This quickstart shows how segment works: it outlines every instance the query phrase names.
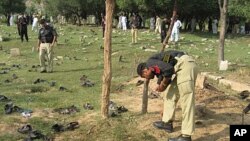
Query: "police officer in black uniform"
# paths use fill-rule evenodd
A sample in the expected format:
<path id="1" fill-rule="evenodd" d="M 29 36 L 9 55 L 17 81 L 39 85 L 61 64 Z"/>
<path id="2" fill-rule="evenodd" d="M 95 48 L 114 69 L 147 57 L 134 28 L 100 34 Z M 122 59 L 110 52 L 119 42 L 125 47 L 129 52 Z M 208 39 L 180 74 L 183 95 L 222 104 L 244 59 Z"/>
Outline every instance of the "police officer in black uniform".
<path id="1" fill-rule="evenodd" d="M 47 24 L 45 19 L 41 19 L 40 23 L 42 27 L 39 31 L 38 40 L 38 45 L 37 49 L 39 52 L 39 57 L 41 69 L 41 73 L 43 73 L 48 72 L 49 73 L 53 72 L 53 50 L 55 43 L 57 39 L 57 34 L 55 30 L 52 26 L 50 26 Z M 45 56 L 47 56 L 48 65 L 46 68 L 45 63 Z"/>

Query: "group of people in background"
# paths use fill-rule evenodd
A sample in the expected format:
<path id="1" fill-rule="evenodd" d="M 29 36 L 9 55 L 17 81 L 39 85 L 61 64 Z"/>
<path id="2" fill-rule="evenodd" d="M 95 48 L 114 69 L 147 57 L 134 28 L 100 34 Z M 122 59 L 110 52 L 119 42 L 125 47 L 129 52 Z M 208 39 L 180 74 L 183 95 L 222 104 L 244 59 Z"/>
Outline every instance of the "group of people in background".
<path id="1" fill-rule="evenodd" d="M 31 30 L 35 32 L 38 32 L 39 28 L 39 20 L 41 19 L 45 19 L 45 16 L 40 16 L 37 14 L 30 15 L 23 13 L 25 14 L 11 14 L 7 16 L 7 26 L 12 26 L 16 25 L 17 27 L 17 32 L 20 37 L 22 43 L 24 41 L 24 37 L 27 42 L 29 41 L 28 32 L 28 25 L 31 25 Z"/>
<path id="2" fill-rule="evenodd" d="M 171 22 L 171 18 L 167 18 L 166 16 L 162 17 L 159 15 L 152 15 L 147 22 L 144 15 L 140 15 L 138 12 L 130 14 L 123 12 L 113 18 L 117 20 L 116 28 L 126 31 L 127 29 L 131 29 L 132 43 L 137 43 L 138 39 L 138 30 L 146 27 L 146 23 L 148 22 L 147 26 L 150 30 L 155 32 L 155 33 L 160 35 L 162 44 L 164 40 Z M 174 22 L 174 26 L 170 37 L 170 41 L 178 42 L 179 38 L 179 33 L 180 29 L 184 29 L 189 31 L 193 33 L 197 30 L 197 26 L 200 31 L 206 31 L 205 26 L 207 25 L 208 32 L 210 32 L 214 34 L 218 34 L 218 28 L 219 22 L 218 18 L 214 17 L 210 17 L 205 20 L 201 21 L 201 20 L 193 16 L 192 18 L 188 19 L 182 19 L 184 26 L 179 18 Z M 42 17 L 37 14 L 20 14 L 22 15 L 15 14 L 11 14 L 7 16 L 7 25 L 10 26 L 17 25 L 18 33 L 20 36 L 22 42 L 24 41 L 24 37 L 28 42 L 28 33 L 27 27 L 29 24 L 32 26 L 31 30 L 37 33 L 38 29 L 38 23 L 39 19 L 43 19 L 45 17 Z M 244 21 L 237 17 L 229 17 L 227 20 L 227 33 L 240 34 L 250 34 L 250 22 Z M 106 21 L 103 13 L 101 16 L 101 23 L 103 31 L 103 36 L 104 38 L 105 27 Z M 58 16 L 57 19 L 59 23 L 63 25 L 62 22 L 66 24 L 67 19 L 63 16 Z M 52 18 L 48 20 L 54 20 Z"/>

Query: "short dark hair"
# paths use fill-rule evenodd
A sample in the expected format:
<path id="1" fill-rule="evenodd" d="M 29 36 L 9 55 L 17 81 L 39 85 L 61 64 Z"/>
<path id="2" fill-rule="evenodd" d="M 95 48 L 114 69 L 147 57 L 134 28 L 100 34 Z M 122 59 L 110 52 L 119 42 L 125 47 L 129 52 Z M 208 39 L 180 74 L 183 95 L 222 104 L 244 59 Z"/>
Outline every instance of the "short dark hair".
<path id="1" fill-rule="evenodd" d="M 142 73 L 145 68 L 147 68 L 146 63 L 144 62 L 139 64 L 138 64 L 137 68 L 137 72 L 139 76 L 142 76 Z"/>
<path id="2" fill-rule="evenodd" d="M 40 24 L 45 24 L 46 22 L 46 20 L 45 19 L 41 19 L 40 22 Z"/>

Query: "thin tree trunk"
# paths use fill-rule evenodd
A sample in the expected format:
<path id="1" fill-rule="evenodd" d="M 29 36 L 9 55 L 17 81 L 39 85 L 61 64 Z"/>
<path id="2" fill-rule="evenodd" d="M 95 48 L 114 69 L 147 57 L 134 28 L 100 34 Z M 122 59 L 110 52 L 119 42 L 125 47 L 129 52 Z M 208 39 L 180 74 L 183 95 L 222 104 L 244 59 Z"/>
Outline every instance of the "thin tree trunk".
<path id="1" fill-rule="evenodd" d="M 144 87 L 142 101 L 142 112 L 141 110 L 142 114 L 143 114 L 147 113 L 148 101 L 148 88 L 149 82 L 146 78 L 146 82 L 144 83 Z"/>
<path id="2" fill-rule="evenodd" d="M 102 94 L 102 100 L 101 113 L 103 118 L 108 118 L 108 110 L 110 98 L 110 90 L 112 73 L 111 70 L 112 66 L 111 61 L 111 49 L 112 51 L 111 44 L 112 26 L 113 9 L 114 9 L 115 4 L 115 0 L 106 0 L 106 24 L 105 29 L 104 48 L 104 70 L 103 75 Z"/>
<path id="3" fill-rule="evenodd" d="M 177 0 L 175 0 L 173 12 L 172 18 L 169 29 L 168 30 L 167 35 L 163 42 L 163 45 L 161 51 L 163 52 L 166 46 L 167 44 L 168 46 L 168 41 L 171 35 L 172 30 L 174 25 L 174 22 L 176 18 L 177 12 Z"/>
<path id="4" fill-rule="evenodd" d="M 220 11 L 220 25 L 221 23 L 220 32 L 219 42 L 218 53 L 218 65 L 220 68 L 220 62 L 223 61 L 224 61 L 224 46 L 225 40 L 226 26 L 227 10 L 228 4 L 228 0 L 224 0 L 223 5 L 221 4 L 221 0 L 218 0 Z"/>

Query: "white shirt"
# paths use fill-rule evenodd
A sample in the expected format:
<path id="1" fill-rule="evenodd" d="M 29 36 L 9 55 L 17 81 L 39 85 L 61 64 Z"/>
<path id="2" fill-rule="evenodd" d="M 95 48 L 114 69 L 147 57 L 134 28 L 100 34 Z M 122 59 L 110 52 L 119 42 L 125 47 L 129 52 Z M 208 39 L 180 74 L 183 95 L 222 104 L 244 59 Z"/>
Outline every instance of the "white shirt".
<path id="1" fill-rule="evenodd" d="M 38 18 L 36 16 L 33 20 L 32 26 L 36 26 L 38 22 Z"/>
<path id="2" fill-rule="evenodd" d="M 173 28 L 172 33 L 179 33 L 179 29 L 182 25 L 182 23 L 178 20 L 176 21 L 175 22 Z"/>

